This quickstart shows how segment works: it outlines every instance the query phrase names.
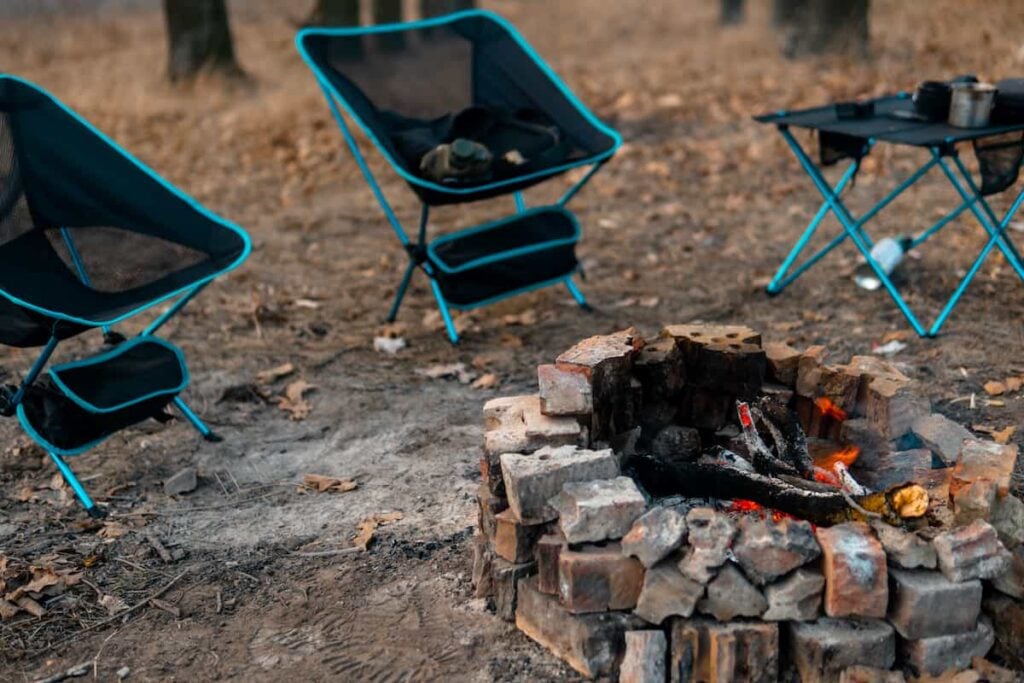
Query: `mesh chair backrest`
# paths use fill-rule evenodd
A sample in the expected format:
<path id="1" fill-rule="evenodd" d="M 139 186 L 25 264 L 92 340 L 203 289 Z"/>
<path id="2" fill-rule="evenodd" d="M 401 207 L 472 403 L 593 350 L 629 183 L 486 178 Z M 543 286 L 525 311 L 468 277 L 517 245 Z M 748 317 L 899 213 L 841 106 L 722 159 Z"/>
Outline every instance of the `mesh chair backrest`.
<path id="1" fill-rule="evenodd" d="M 381 117 L 391 115 L 428 120 L 457 113 L 471 106 L 484 106 L 512 112 L 524 109 L 536 110 L 558 124 L 562 134 L 585 156 L 599 153 L 614 146 L 614 139 L 596 127 L 531 50 L 514 35 L 512 28 L 487 12 L 466 12 L 447 20 L 400 24 L 372 29 L 310 31 L 301 35 L 302 47 L 350 108 L 394 160 L 398 160 Z"/>
<path id="2" fill-rule="evenodd" d="M 244 236 L 199 214 L 195 205 L 171 190 L 86 123 L 36 87 L 12 77 L 0 76 L 0 262 L 29 259 L 40 273 L 39 296 L 27 300 L 51 310 L 61 293 L 42 289 L 58 289 L 65 277 L 72 277 L 99 292 L 128 292 L 168 278 L 186 284 L 200 272 L 216 272 L 238 259 L 247 246 Z M 10 292 L 9 281 L 0 275 L 0 288 Z"/>
<path id="3" fill-rule="evenodd" d="M 979 163 L 979 169 L 982 181 L 980 190 L 982 195 L 989 195 L 1004 191 L 1016 182 L 1024 156 L 1024 132 L 1016 132 L 1007 134 L 974 140 L 974 150 Z"/>

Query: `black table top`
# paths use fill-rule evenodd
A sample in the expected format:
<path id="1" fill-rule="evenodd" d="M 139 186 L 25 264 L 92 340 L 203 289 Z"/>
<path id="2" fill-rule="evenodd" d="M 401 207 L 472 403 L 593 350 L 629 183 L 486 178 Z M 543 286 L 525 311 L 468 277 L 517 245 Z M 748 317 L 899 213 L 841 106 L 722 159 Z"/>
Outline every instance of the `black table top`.
<path id="1" fill-rule="evenodd" d="M 873 99 L 874 113 L 871 117 L 852 119 L 841 119 L 837 117 L 834 104 L 793 111 L 783 111 L 755 116 L 755 121 L 782 126 L 790 126 L 873 139 L 898 144 L 925 147 L 940 146 L 944 144 L 973 140 L 999 134 L 1024 130 L 1024 122 L 1008 125 L 992 125 L 982 128 L 958 128 L 945 123 L 930 123 L 899 118 L 893 113 L 901 111 L 913 112 L 913 102 L 907 93 Z"/>

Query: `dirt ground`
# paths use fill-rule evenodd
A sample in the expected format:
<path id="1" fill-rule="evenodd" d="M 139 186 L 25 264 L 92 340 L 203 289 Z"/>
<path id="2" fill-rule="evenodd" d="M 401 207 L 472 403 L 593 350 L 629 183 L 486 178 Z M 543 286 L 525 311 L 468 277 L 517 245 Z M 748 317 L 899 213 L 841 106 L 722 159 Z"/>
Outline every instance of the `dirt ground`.
<path id="1" fill-rule="evenodd" d="M 244 268 L 218 281 L 165 330 L 186 351 L 195 380 L 185 396 L 226 440 L 204 444 L 186 423 L 147 424 L 118 435 L 73 464 L 111 513 L 106 527 L 90 525 L 65 491 L 51 484 L 55 470 L 10 420 L 0 426 L 0 554 L 17 563 L 81 571 L 85 580 L 47 601 L 41 618 L 22 613 L 0 624 L 0 680 L 31 681 L 84 663 L 98 680 L 114 680 L 126 666 L 131 680 L 565 680 L 572 673 L 499 620 L 469 594 L 469 555 L 483 401 L 496 395 L 533 390 L 534 368 L 584 336 L 634 325 L 652 335 L 665 323 L 695 320 L 742 322 L 795 345 L 826 344 L 840 361 L 896 338 L 908 346 L 891 358 L 919 381 L 935 409 L 969 424 L 1000 429 L 1021 424 L 1022 395 L 987 396 L 983 383 L 1024 373 L 1024 289 L 1001 257 L 990 257 L 938 340 L 916 339 L 886 295 L 859 292 L 849 278 L 858 261 L 847 245 L 781 295 L 769 300 L 762 289 L 820 201 L 774 131 L 751 122 L 752 113 L 912 88 L 917 81 L 971 71 L 992 79 L 1024 73 L 1024 17 L 1014 1 L 872 2 L 872 59 L 784 61 L 769 27 L 766 4 L 755 2 L 744 27 L 717 28 L 716 3 L 678 0 L 496 0 L 483 4 L 508 16 L 597 114 L 621 131 L 627 145 L 573 204 L 586 231 L 579 250 L 588 274 L 582 288 L 598 310 L 584 314 L 561 288 L 531 294 L 458 317 L 465 336 L 459 348 L 447 344 L 424 277 L 418 276 L 394 327 L 381 323 L 404 260 L 291 41 L 308 3 L 253 1 L 231 5 L 239 60 L 251 81 L 232 89 L 213 79 L 183 91 L 164 84 L 164 26 L 155 2 L 136 9 L 14 16 L 0 33 L 0 65 L 47 88 L 208 207 L 249 229 L 256 247 Z M 983 244 L 981 227 L 963 218 L 925 246 L 901 273 L 910 302 L 932 319 Z M 954 205 L 950 189 L 937 177 L 881 214 L 874 235 L 913 231 Z M 861 211 L 921 162 L 920 154 L 881 147 L 867 160 L 850 204 Z M 296 366 L 293 375 L 267 383 L 274 397 L 299 378 L 311 384 L 309 415 L 298 421 L 256 391 L 256 373 L 286 363 Z M 509 211 L 508 201 L 438 211 L 434 234 Z M 380 528 L 369 553 L 323 554 L 349 547 L 361 519 L 395 511 L 403 518 Z M 453 362 L 498 381 L 489 389 L 423 375 L 423 369 Z M 354 478 L 359 488 L 346 493 L 300 493 L 298 483 L 309 473 Z M 165 496 L 160 482 L 187 465 L 199 468 L 200 488 L 176 500 Z M 400 216 L 412 220 L 418 210 L 411 193 L 371 155 Z M 0 364 L 9 382 L 27 369 L 33 354 L 4 349 Z M 373 350 L 372 339 L 384 331 L 402 336 L 409 346 L 392 357 Z M 63 360 L 96 348 L 99 335 L 89 334 L 61 349 Z M 139 608 L 113 620 L 100 601 L 107 595 Z M 527 194 L 533 204 L 553 200 L 565 184 L 557 181 Z M 151 538 L 175 557 L 162 562 Z M 146 599 L 171 584 L 156 604 Z"/>

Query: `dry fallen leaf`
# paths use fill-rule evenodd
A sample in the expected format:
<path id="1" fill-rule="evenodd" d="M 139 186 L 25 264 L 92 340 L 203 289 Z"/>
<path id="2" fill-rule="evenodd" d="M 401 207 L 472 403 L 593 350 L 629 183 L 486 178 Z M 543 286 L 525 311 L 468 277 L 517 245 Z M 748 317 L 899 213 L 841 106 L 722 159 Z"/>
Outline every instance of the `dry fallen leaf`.
<path id="1" fill-rule="evenodd" d="M 468 384 L 476 378 L 476 373 L 466 367 L 465 363 L 460 362 L 449 364 L 439 364 L 416 370 L 417 374 L 433 379 L 442 379 L 455 378 L 462 384 Z"/>
<path id="2" fill-rule="evenodd" d="M 1020 390 L 1024 384 L 1024 377 L 1010 377 L 1004 381 L 1008 392 L 1014 393 Z"/>
<path id="3" fill-rule="evenodd" d="M 344 492 L 355 490 L 358 485 L 353 479 L 341 478 L 315 474 L 306 474 L 303 478 L 303 485 L 310 489 L 314 489 L 318 492 Z"/>
<path id="4" fill-rule="evenodd" d="M 502 321 L 505 326 L 527 326 L 536 324 L 538 317 L 536 311 L 532 309 L 528 309 L 520 314 L 510 314 L 503 316 Z"/>
<path id="5" fill-rule="evenodd" d="M 103 526 L 97 533 L 98 536 L 109 539 L 113 539 L 120 538 L 129 532 L 128 528 L 121 524 L 116 522 L 106 522 Z"/>
<path id="6" fill-rule="evenodd" d="M 128 605 L 121 599 L 115 596 L 108 594 L 104 594 L 98 601 L 101 606 L 105 608 L 110 615 L 114 615 L 127 609 Z"/>
<path id="7" fill-rule="evenodd" d="M 180 618 L 181 612 L 179 608 L 172 604 L 164 600 L 157 598 L 150 598 L 149 605 L 167 612 L 172 615 L 175 619 Z"/>
<path id="8" fill-rule="evenodd" d="M 7 620 L 17 615 L 20 610 L 20 608 L 16 605 L 3 599 L 0 599 L 0 620 Z"/>
<path id="9" fill-rule="evenodd" d="M 489 389 L 494 387 L 499 383 L 499 379 L 497 375 L 493 373 L 488 373 L 481 376 L 474 381 L 471 386 L 478 389 Z"/>
<path id="10" fill-rule="evenodd" d="M 376 514 L 362 520 L 359 524 L 359 531 L 352 544 L 364 551 L 367 551 L 369 546 L 373 542 L 375 532 L 378 527 L 403 518 L 404 514 L 401 512 L 393 512 L 389 513 Z"/>
<path id="11" fill-rule="evenodd" d="M 304 380 L 299 379 L 293 382 L 288 385 L 285 390 L 285 396 L 279 398 L 278 403 L 279 408 L 289 413 L 290 419 L 294 421 L 300 421 L 307 417 L 312 409 L 312 405 L 303 397 L 307 392 L 315 389 L 315 386 L 310 384 Z"/>
<path id="12" fill-rule="evenodd" d="M 1004 445 L 1008 444 L 1010 440 L 1016 432 L 1016 426 L 1009 426 L 1001 430 L 992 431 L 991 435 L 994 441 L 999 444 Z"/>
<path id="13" fill-rule="evenodd" d="M 46 611 L 37 601 L 27 596 L 23 596 L 17 599 L 16 604 L 22 610 L 36 617 L 40 617 L 44 615 Z"/>
<path id="14" fill-rule="evenodd" d="M 292 363 L 288 362 L 275 367 L 261 371 L 256 374 L 256 380 L 261 384 L 268 384 L 285 377 L 295 372 L 295 367 Z"/>
<path id="15" fill-rule="evenodd" d="M 1006 385 L 998 381 L 988 381 L 983 386 L 984 391 L 991 396 L 1003 395 L 1007 390 Z"/>

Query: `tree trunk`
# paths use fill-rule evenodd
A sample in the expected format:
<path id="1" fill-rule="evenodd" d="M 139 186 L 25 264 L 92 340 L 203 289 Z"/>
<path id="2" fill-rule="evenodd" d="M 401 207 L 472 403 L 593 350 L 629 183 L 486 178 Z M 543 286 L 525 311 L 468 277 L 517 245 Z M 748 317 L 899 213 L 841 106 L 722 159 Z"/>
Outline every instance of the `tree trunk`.
<path id="1" fill-rule="evenodd" d="M 317 0 L 316 5 L 305 22 L 306 25 L 330 26 L 358 26 L 360 22 L 360 5 L 359 0 Z"/>
<path id="2" fill-rule="evenodd" d="M 869 10 L 870 0 L 775 0 L 773 20 L 781 27 L 783 55 L 790 58 L 828 53 L 847 53 L 863 56 L 867 55 L 869 42 Z"/>
<path id="3" fill-rule="evenodd" d="M 720 14 L 719 21 L 721 25 L 738 25 L 744 22 L 744 0 L 720 0 Z"/>
<path id="4" fill-rule="evenodd" d="M 233 76 L 241 76 L 242 72 L 236 61 L 225 0 L 164 0 L 164 10 L 169 42 L 169 56 L 168 75 L 172 82 L 188 80 L 204 70 L 216 71 Z"/>
<path id="5" fill-rule="evenodd" d="M 476 3 L 475 0 L 420 0 L 420 13 L 422 17 L 426 18 L 474 8 Z"/>

